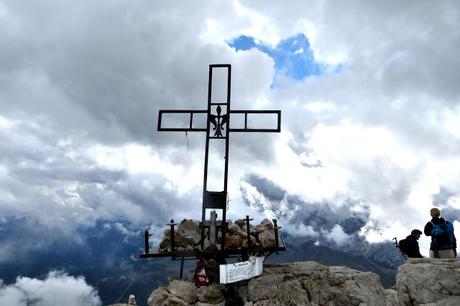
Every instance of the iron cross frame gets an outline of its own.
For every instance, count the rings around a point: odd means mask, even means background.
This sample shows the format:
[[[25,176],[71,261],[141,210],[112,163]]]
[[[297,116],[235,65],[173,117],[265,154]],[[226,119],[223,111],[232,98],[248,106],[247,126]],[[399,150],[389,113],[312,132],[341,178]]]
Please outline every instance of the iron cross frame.
[[[204,168],[202,208],[201,237],[201,247],[203,250],[205,227],[210,226],[206,222],[206,209],[222,209],[222,221],[220,228],[222,233],[221,242],[221,250],[224,250],[226,226],[227,186],[228,178],[229,136],[231,132],[280,132],[281,128],[281,110],[232,110],[230,106],[231,84],[231,64],[211,64],[209,67],[208,92],[208,105],[207,110],[160,110],[158,118],[158,131],[180,132],[206,132],[206,142]],[[223,191],[208,191],[208,164],[210,141],[225,141],[224,170],[224,176]],[[222,68],[227,69],[227,84],[226,101],[212,102],[212,91],[213,69]],[[248,115],[255,115],[276,115],[276,127],[272,128],[252,128],[248,126]],[[188,115],[188,127],[166,127],[162,126],[164,116],[170,114],[177,114]],[[230,127],[231,114],[239,114],[244,117],[244,127],[234,128]],[[194,115],[206,114],[206,127],[194,127]]]

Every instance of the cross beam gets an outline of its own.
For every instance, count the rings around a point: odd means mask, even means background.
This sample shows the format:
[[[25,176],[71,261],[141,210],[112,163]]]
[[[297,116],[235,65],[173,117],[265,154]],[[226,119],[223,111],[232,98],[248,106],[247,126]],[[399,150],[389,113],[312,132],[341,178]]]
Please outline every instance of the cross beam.
[[[222,232],[221,243],[221,250],[224,250],[226,227],[227,189],[228,173],[229,139],[230,132],[280,132],[281,128],[281,110],[232,110],[230,106],[231,82],[231,65],[227,64],[211,64],[209,68],[208,93],[208,106],[207,110],[159,110],[157,131],[178,132],[206,132],[206,146],[205,153],[202,207],[201,238],[201,248],[203,248],[205,233],[205,228],[210,226],[210,222],[206,220],[206,209],[221,209],[222,213],[221,232]],[[211,141],[224,141],[225,148],[224,159],[224,177],[223,190],[213,191],[208,190],[208,171],[209,149]],[[225,101],[214,102],[212,94],[213,76],[213,69],[220,69],[227,69],[227,88]],[[165,121],[169,115],[185,116],[186,125],[181,127],[173,126],[166,126]],[[257,127],[257,122],[251,123],[251,118],[259,119],[263,117],[275,119],[275,127]],[[230,123],[232,118],[236,119],[237,115],[241,117],[243,124],[238,127],[232,127]],[[205,115],[206,119],[206,126],[199,126],[196,122],[196,118],[201,115]]]

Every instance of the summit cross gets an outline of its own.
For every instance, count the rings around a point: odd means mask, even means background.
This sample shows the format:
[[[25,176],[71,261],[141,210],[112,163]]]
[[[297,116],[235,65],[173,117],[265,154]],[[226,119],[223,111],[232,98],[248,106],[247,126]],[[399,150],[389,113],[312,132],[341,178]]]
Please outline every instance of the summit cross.
[[[221,250],[224,250],[226,227],[227,193],[229,149],[229,136],[231,132],[280,132],[281,128],[281,110],[232,110],[230,106],[231,86],[231,64],[210,64],[209,68],[208,91],[208,105],[207,110],[160,110],[158,118],[158,131],[180,132],[206,132],[206,142],[204,168],[202,205],[201,236],[201,248],[203,248],[205,233],[205,229],[208,229],[208,237],[212,231],[216,236],[212,240],[217,241],[218,232],[212,229],[212,222],[221,232]],[[208,169],[210,143],[214,141],[224,141],[224,174],[222,190],[208,190]],[[213,69],[227,69],[226,97],[220,101],[213,101]],[[188,116],[187,121],[187,126],[177,127],[167,127],[164,123],[167,119],[168,115]],[[275,123],[273,127],[250,127],[250,119],[258,120],[264,116],[266,120],[267,118]],[[222,218],[220,222],[206,220],[206,209],[217,209],[222,210]],[[196,126],[193,119],[201,115],[206,115],[206,127],[202,126]],[[243,126],[235,127],[230,126],[230,122],[238,116]]]

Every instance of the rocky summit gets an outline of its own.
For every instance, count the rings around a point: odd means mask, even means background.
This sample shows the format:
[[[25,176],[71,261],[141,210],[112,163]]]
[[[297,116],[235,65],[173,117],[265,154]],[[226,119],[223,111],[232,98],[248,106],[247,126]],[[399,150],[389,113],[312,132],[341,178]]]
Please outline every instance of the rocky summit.
[[[396,288],[400,305],[419,305],[442,306],[456,306],[460,305],[460,261],[457,259],[427,259],[411,259],[401,266],[397,275],[396,282]]]
[[[191,280],[171,280],[166,287],[161,287],[153,291],[147,302],[149,306],[192,305],[202,306],[219,305],[242,305],[246,306],[285,305],[358,305],[362,306],[419,305],[441,306],[460,305],[460,262],[456,259],[410,259],[401,266],[397,275],[396,286],[390,289],[384,289],[377,274],[370,272],[363,272],[345,267],[337,266],[328,267],[312,261],[272,265],[266,265],[262,275],[251,280],[229,285],[212,284],[208,286],[198,288]]]

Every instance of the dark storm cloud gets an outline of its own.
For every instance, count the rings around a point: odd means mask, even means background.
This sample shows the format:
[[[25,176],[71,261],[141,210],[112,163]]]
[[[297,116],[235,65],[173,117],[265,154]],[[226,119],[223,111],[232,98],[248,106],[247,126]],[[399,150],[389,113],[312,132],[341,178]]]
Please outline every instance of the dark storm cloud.
[[[249,174],[245,180],[247,182],[253,186],[270,201],[280,201],[286,196],[286,191],[282,189],[273,182],[267,179],[254,174]]]

